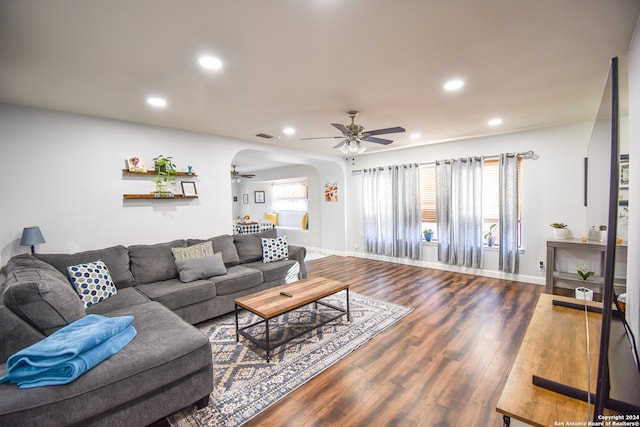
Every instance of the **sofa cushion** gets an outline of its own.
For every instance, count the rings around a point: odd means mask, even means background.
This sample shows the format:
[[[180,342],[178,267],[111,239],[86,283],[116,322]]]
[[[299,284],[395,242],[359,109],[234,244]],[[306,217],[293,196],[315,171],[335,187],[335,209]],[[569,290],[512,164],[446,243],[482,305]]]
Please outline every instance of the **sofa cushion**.
[[[204,242],[192,245],[186,247],[174,248],[171,249],[175,260],[180,260],[210,256],[214,254],[213,246],[211,241]]]
[[[90,263],[76,265],[67,267],[68,277],[85,308],[87,308],[108,298],[117,293],[117,289],[113,283],[108,269],[102,260]]]
[[[180,280],[185,283],[194,281],[199,279],[203,279],[226,274],[226,269],[222,259],[222,253],[216,253],[210,256],[205,256],[196,258],[182,259],[176,259],[176,264],[179,274]]]
[[[49,335],[61,328],[85,316],[85,311],[82,303],[68,281],[60,276],[55,276],[45,270],[25,268],[7,272],[7,287],[2,297],[4,304],[26,322],[45,335]]]
[[[131,264],[131,269],[136,284],[144,284],[162,281],[177,278],[178,273],[173,254],[171,248],[186,247],[188,243],[183,239],[152,245],[134,245],[128,247]]]
[[[288,259],[288,246],[286,236],[275,238],[261,238],[263,255],[262,256],[263,263],[270,263],[276,261],[284,260]]]
[[[227,274],[223,276],[218,276],[210,278],[209,281],[215,283],[216,291],[218,296],[232,294],[239,291],[253,288],[263,283],[263,276],[261,271],[257,269],[249,268],[239,265],[227,269]]]
[[[35,257],[48,263],[53,266],[66,277],[67,272],[66,267],[75,265],[92,262],[99,259],[105,263],[109,270],[114,283],[117,288],[122,288],[132,286],[134,282],[133,276],[130,270],[130,261],[128,249],[121,245],[103,249],[87,251],[71,254],[34,254]]]
[[[206,240],[198,239],[189,239],[187,244],[192,245],[208,241],[212,241],[214,252],[221,252],[225,266],[229,267],[240,264],[240,260],[234,241],[234,237],[230,235],[221,235]]]
[[[136,305],[150,302],[151,300],[142,293],[135,287],[130,287],[128,288],[120,289],[117,293],[106,299],[96,304],[92,305],[86,309],[86,314],[92,314],[111,315],[111,312],[124,308]]]
[[[263,252],[262,249],[262,238],[277,238],[277,232],[274,228],[270,230],[258,233],[242,235],[234,235],[234,241],[241,264],[262,259]]]
[[[291,283],[298,280],[299,270],[298,262],[294,260],[280,260],[282,261],[266,263],[260,261],[256,261],[242,265],[245,267],[255,269],[262,271],[264,282],[270,282],[280,280],[284,283]]]
[[[149,284],[138,285],[136,288],[150,299],[161,303],[171,310],[175,310],[187,306],[205,301],[216,297],[217,293],[217,289],[211,281],[207,280],[199,280],[187,283],[184,283],[177,279],[172,279],[165,281]]]

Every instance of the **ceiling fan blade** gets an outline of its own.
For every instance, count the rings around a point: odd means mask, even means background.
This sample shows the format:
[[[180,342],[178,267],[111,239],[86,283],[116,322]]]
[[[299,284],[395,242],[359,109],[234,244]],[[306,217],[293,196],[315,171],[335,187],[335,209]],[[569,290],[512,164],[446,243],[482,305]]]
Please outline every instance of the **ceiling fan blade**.
[[[331,123],[332,127],[333,126],[342,132],[343,134],[347,135],[352,134],[351,130],[349,129],[345,126],[341,124]]]
[[[385,134],[396,133],[405,132],[405,129],[401,127],[394,127],[390,128],[380,129],[369,131],[364,132],[365,135],[376,135]]]
[[[338,148],[342,147],[345,143],[349,141],[348,139],[345,139],[339,143],[332,148]]]
[[[340,138],[344,138],[344,136],[330,136],[326,137],[316,137],[300,138],[300,140],[306,140],[323,139],[331,139]]]
[[[252,178],[256,176],[253,174],[241,174],[238,176],[245,178]]]
[[[387,145],[393,142],[392,140],[385,139],[373,137],[362,137],[364,138],[360,138],[365,141],[370,142],[386,145]]]

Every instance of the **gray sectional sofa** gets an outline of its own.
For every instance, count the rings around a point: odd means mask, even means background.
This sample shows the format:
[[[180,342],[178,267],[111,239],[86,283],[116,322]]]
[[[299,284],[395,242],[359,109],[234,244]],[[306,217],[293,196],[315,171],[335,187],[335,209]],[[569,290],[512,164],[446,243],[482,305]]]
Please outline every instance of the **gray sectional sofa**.
[[[305,248],[288,245],[289,259],[263,263],[262,238],[277,238],[275,230],[258,234],[216,237],[209,239],[188,239],[150,245],[119,246],[73,254],[26,254],[12,257],[0,274],[0,377],[7,372],[6,363],[9,356],[88,314],[98,314],[109,317],[133,315],[137,335],[128,346],[69,384],[26,389],[7,383],[0,384],[0,425],[65,425],[144,426],[192,404],[206,406],[212,387],[212,362],[209,340],[192,325],[234,311],[234,298],[306,277]],[[66,267],[102,260],[106,265],[117,292],[103,300],[85,307],[70,281]],[[178,262],[175,251],[186,250],[211,243],[216,259],[221,261],[213,277],[198,278],[199,272]]]

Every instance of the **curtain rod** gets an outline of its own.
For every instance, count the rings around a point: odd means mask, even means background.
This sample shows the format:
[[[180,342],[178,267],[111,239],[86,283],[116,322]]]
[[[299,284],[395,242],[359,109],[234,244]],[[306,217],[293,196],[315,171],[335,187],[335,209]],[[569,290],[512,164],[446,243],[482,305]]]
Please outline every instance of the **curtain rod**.
[[[540,157],[532,150],[524,152],[512,153],[507,153],[508,156],[515,156],[520,157],[526,159],[531,159],[536,160]],[[499,159],[500,155],[493,155],[489,156],[481,156],[485,159],[489,159],[491,160],[495,159]],[[419,163],[417,164],[421,166],[426,165],[434,164],[437,162],[435,161]],[[361,169],[357,170],[352,170],[352,175],[360,174],[364,171]]]

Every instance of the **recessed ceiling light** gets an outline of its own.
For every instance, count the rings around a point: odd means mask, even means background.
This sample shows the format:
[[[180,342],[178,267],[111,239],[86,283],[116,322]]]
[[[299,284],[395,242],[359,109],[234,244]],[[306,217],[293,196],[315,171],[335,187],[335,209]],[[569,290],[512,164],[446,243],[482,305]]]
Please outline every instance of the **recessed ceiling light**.
[[[215,57],[209,56],[201,56],[198,61],[200,65],[204,68],[211,70],[218,70],[222,68],[222,64],[221,60]]]
[[[503,123],[503,119],[499,118],[493,118],[489,120],[488,123],[489,126],[498,126],[502,124]]]
[[[283,133],[287,135],[291,135],[295,134],[295,129],[290,127],[288,127],[283,129]]]
[[[461,89],[464,85],[465,84],[463,80],[459,79],[452,79],[454,80],[447,81],[444,85],[444,89],[448,91],[453,91]]]
[[[160,107],[158,108],[164,107],[167,105],[167,101],[165,99],[157,97],[151,97],[147,98],[147,103],[152,106],[155,107]]]
[[[410,139],[417,140],[415,139],[419,139],[421,138],[421,134],[419,133],[413,133],[410,135]]]

